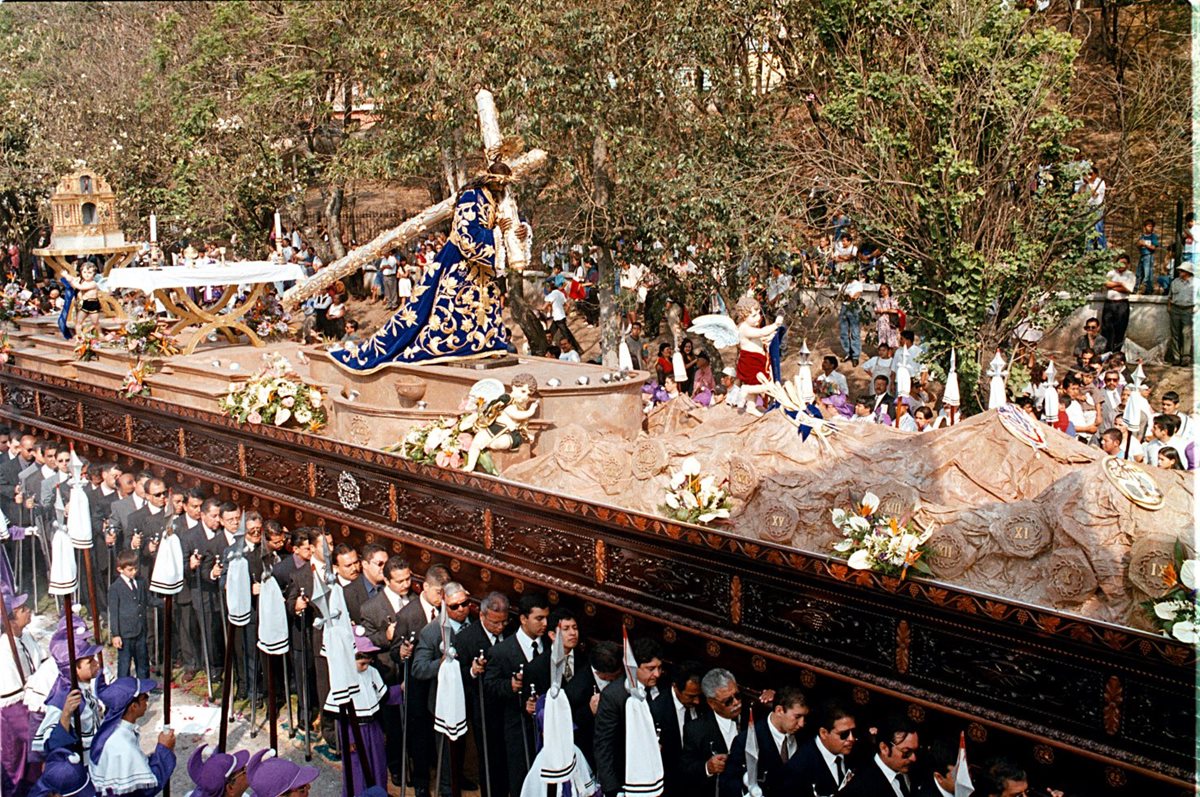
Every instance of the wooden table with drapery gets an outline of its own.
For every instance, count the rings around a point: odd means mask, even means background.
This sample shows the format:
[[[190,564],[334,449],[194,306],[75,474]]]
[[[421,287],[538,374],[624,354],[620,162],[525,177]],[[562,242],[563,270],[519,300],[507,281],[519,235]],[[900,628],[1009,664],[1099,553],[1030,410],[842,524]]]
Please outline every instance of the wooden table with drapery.
[[[190,354],[211,333],[220,333],[232,344],[239,343],[239,335],[244,335],[252,345],[259,347],[265,345],[252,328],[241,319],[255,306],[269,284],[280,282],[297,282],[305,280],[304,270],[296,264],[283,265],[260,261],[152,268],[120,269],[109,274],[106,285],[107,290],[130,289],[153,295],[175,319],[169,329],[170,334],[177,336],[191,326],[196,330],[180,343],[182,354]],[[214,305],[204,306],[187,293],[189,288],[201,289],[221,287],[221,295]],[[250,292],[238,298],[239,286],[252,285]]]

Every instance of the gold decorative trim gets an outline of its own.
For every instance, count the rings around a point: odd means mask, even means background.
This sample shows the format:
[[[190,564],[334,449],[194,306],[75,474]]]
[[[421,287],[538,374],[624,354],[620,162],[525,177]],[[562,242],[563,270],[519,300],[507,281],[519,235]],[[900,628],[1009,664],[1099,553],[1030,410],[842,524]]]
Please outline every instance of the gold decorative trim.
[[[910,656],[911,630],[907,619],[902,619],[898,625],[897,629],[896,640],[895,663],[897,671],[902,674],[906,674],[909,670]]]
[[[595,541],[595,581],[597,585],[601,585],[605,584],[607,576],[607,559],[605,542],[601,539],[597,538]]]
[[[397,489],[395,484],[391,483],[388,487],[388,515],[391,522],[398,522],[399,517],[398,510],[398,504]]]
[[[187,457],[186,437],[184,428],[181,426],[178,430],[178,448],[180,459],[186,459]]]
[[[247,478],[247,457],[245,444],[239,442],[238,447],[238,467],[240,476],[243,478]]]
[[[42,416],[41,399],[41,395],[40,391],[34,391],[34,396],[35,414],[40,417]]]
[[[124,426],[126,442],[131,443],[133,442],[133,420],[132,415],[127,413],[124,417]]]
[[[494,538],[493,534],[494,526],[494,517],[491,508],[485,508],[483,512],[482,521],[483,539],[483,543],[485,550],[492,550],[494,545]]]
[[[1120,729],[1122,712],[1121,707],[1124,699],[1122,682],[1114,675],[1108,679],[1104,691],[1104,701],[1103,720],[1105,732],[1111,736],[1115,736]]]
[[[730,610],[731,622],[736,625],[740,625],[742,617],[742,586],[740,576],[734,575],[731,581],[731,606]]]
[[[77,423],[80,429],[85,429],[84,410],[84,406],[82,400],[78,400],[77,403]]]
[[[316,463],[310,461],[307,465],[307,483],[308,493],[310,497],[316,497]]]

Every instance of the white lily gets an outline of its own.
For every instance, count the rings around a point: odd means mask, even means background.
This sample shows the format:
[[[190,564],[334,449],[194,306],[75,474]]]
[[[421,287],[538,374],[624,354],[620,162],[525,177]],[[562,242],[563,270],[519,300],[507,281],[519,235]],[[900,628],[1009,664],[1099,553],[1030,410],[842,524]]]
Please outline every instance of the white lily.
[[[833,545],[833,548],[836,552],[845,553],[851,550],[854,546],[854,541],[850,539],[844,539]]]
[[[856,515],[848,517],[847,524],[851,531],[861,534],[865,534],[870,531],[870,525],[866,518]]]
[[[277,426],[281,426],[289,420],[291,416],[291,411],[286,408],[282,408],[275,414],[274,423]]]
[[[832,521],[835,527],[839,529],[846,525],[848,516],[845,510],[841,508],[834,508],[831,513]]]
[[[699,504],[694,494],[690,492],[683,492],[682,495],[684,506],[689,509],[695,509],[699,508]]]
[[[680,509],[680,504],[679,500],[673,492],[669,492],[665,494],[665,504],[672,509]]]
[[[1174,620],[1177,614],[1179,609],[1183,607],[1179,601],[1163,601],[1155,604],[1154,609],[1155,615],[1159,618],[1165,620]]]
[[[688,456],[682,464],[681,470],[685,476],[696,476],[700,474],[701,470],[700,462],[694,456]]]
[[[873,492],[867,492],[863,497],[861,504],[862,510],[867,514],[874,514],[878,509],[881,500]]]
[[[1197,580],[1196,582],[1198,560],[1194,559],[1189,559],[1182,562],[1179,572],[1179,580],[1187,590],[1192,590],[1196,589]]]
[[[1198,629],[1196,625],[1189,621],[1183,621],[1173,624],[1171,631],[1172,635],[1178,640],[1187,644],[1196,644],[1198,637]]]
[[[866,550],[861,549],[856,551],[849,557],[848,564],[851,568],[862,570],[869,570],[871,567],[871,554]]]

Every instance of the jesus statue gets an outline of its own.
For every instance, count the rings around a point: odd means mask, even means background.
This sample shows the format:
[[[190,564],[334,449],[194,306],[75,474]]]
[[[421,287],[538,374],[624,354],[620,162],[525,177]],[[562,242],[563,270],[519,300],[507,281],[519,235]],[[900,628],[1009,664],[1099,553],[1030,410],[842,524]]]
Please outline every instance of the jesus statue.
[[[505,353],[508,349],[508,332],[502,321],[501,293],[495,281],[497,247],[504,245],[496,239],[494,229],[507,233],[511,220],[497,213],[513,174],[506,164],[497,160],[481,175],[464,186],[458,193],[449,238],[412,292],[411,299],[371,337],[359,344],[350,344],[330,352],[335,361],[347,369],[359,372],[372,372],[392,362],[431,363],[483,357]],[[528,233],[523,227],[516,234],[523,239]]]

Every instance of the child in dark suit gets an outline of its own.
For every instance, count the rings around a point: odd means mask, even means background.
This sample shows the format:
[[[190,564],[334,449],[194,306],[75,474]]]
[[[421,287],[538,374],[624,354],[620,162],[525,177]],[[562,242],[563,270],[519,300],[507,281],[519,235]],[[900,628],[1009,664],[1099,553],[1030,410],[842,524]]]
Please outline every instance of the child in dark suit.
[[[109,587],[109,622],[113,646],[118,649],[117,677],[131,676],[131,662],[136,668],[136,678],[149,679],[149,666],[147,640],[147,615],[149,606],[146,581],[139,578],[139,556],[137,551],[125,549],[118,554],[116,564],[118,575]]]

